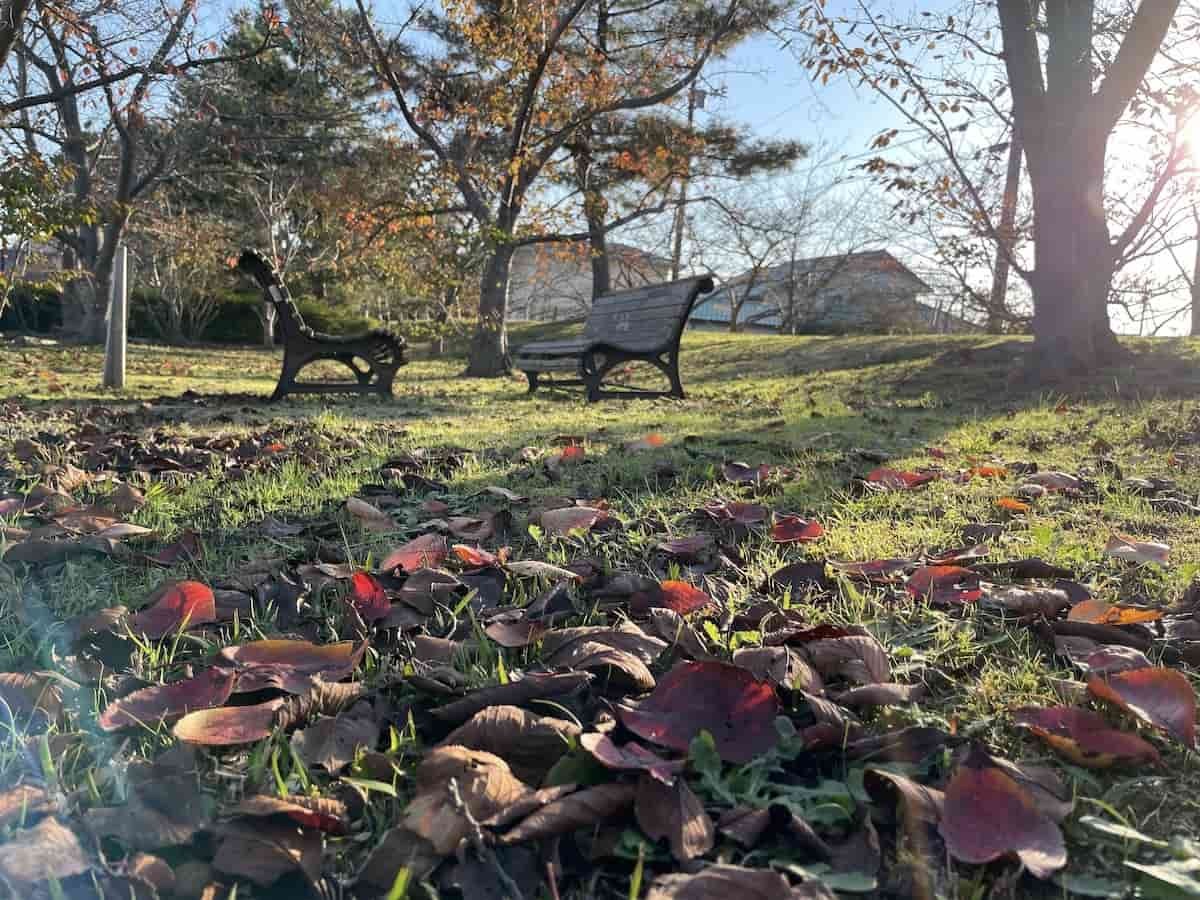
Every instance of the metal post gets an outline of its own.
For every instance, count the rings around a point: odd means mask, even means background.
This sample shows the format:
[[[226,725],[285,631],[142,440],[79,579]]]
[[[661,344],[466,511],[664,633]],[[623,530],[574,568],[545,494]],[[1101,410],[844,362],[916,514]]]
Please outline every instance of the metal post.
[[[117,248],[111,279],[111,289],[107,318],[107,334],[103,382],[105,388],[123,389],[125,385],[126,365],[128,279],[127,278],[127,248],[123,245]]]

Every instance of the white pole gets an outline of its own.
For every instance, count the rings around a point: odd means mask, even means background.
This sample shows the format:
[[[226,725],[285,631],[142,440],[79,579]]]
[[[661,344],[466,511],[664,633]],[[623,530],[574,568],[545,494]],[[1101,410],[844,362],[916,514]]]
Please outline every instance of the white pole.
[[[107,320],[107,335],[103,383],[104,388],[124,389],[125,385],[126,363],[128,281],[127,276],[127,248],[123,245],[117,248],[111,280],[111,289]]]

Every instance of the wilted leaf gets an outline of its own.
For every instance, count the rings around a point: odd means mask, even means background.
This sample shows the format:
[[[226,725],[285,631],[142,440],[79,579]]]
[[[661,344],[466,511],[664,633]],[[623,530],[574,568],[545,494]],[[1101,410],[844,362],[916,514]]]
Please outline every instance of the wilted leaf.
[[[446,540],[439,534],[426,534],[413,539],[392,551],[383,561],[380,566],[381,571],[391,572],[399,567],[409,574],[421,568],[437,568],[448,556],[450,551]]]
[[[501,646],[508,648],[514,648],[528,646],[538,640],[546,631],[545,623],[523,619],[511,621],[501,619],[497,619],[488,623],[484,630],[488,637]]]
[[[51,811],[53,807],[44,788],[30,784],[21,784],[0,794],[0,829],[7,828],[10,824],[20,821],[30,824],[42,815]]]
[[[622,815],[632,806],[636,791],[632,784],[602,784],[570,794],[539,809],[506,833],[497,838],[498,844],[509,845],[570,833],[580,828],[591,827]]]
[[[881,467],[870,471],[865,479],[868,483],[877,484],[889,490],[911,490],[926,484],[941,477],[937,472],[926,472],[920,473],[896,470],[891,468]]]
[[[559,579],[573,581],[579,581],[580,577],[577,573],[542,561],[534,560],[509,561],[505,565],[506,570],[521,577],[534,577]]]
[[[433,716],[445,722],[464,722],[481,710],[493,705],[511,704],[518,705],[538,699],[558,697],[572,693],[593,681],[594,676],[587,672],[570,672],[561,674],[529,674],[522,678],[503,684],[476,690],[462,699],[431,710]]]
[[[117,486],[107,498],[107,505],[120,515],[129,514],[145,505],[146,499],[143,493],[132,485],[123,482]]]
[[[0,695],[17,721],[18,727],[42,730],[50,723],[60,720],[64,712],[60,680],[54,674],[47,672],[27,673],[0,673]],[[8,726],[6,721],[0,728]]]
[[[877,639],[868,634],[847,634],[831,637],[823,637],[803,642],[802,651],[815,669],[824,677],[836,676],[860,684],[877,684],[889,682],[891,678],[890,666],[886,652]]]
[[[692,740],[702,729],[711,733],[721,758],[738,763],[748,762],[773,747],[777,739],[774,722],[779,710],[779,702],[772,687],[740,667],[718,662],[687,662],[678,664],[662,678],[652,694],[635,707],[620,707],[617,714],[629,730],[650,741],[681,751],[687,751]]]
[[[454,555],[463,563],[468,566],[478,567],[497,566],[503,561],[500,557],[480,548],[459,544],[455,544],[450,548]]]
[[[307,727],[294,733],[291,739],[292,746],[299,757],[307,763],[320,766],[333,774],[338,773],[353,761],[359,748],[373,749],[379,737],[380,726],[370,717],[344,713],[331,717],[321,717]]]
[[[1066,590],[1056,588],[1004,586],[982,583],[981,588],[981,600],[1020,615],[1042,615],[1052,619],[1071,604]]]
[[[665,442],[665,438],[659,433],[652,432],[639,439],[626,442],[624,445],[625,450],[629,452],[638,452],[658,449],[664,446]]]
[[[452,853],[471,828],[466,818],[457,808],[451,796],[450,785],[454,780],[462,804],[477,821],[485,820],[530,792],[530,788],[514,776],[505,761],[491,753],[454,746],[443,746],[428,752],[415,772],[417,792],[407,807],[402,825],[430,842],[437,851],[444,855]]]
[[[332,644],[316,644],[303,640],[267,639],[224,648],[219,653],[220,665],[232,664],[238,672],[238,681],[234,691],[240,693],[270,687],[277,687],[292,693],[303,693],[309,689],[312,676],[319,675],[326,681],[337,681],[350,675],[362,660],[366,650],[367,642],[344,641]]]
[[[771,471],[771,466],[764,464],[754,467],[741,462],[730,462],[723,465],[722,473],[726,481],[733,483],[744,484],[757,483],[767,478]]]
[[[684,560],[693,560],[707,553],[712,547],[713,542],[711,537],[705,533],[682,538],[677,538],[661,542],[656,545],[656,549],[672,557]]]
[[[129,617],[130,629],[153,639],[160,638],[184,628],[216,621],[217,617],[214,593],[208,585],[194,581],[182,581],[165,585],[156,592],[154,605]]]
[[[945,798],[941,790],[925,786],[900,774],[883,769],[866,769],[863,786],[876,804],[885,799],[891,808],[899,811],[899,820],[904,823],[914,823],[921,822],[927,825],[937,825],[942,819]]]
[[[32,828],[19,831],[0,847],[0,879],[19,890],[18,894],[31,891],[34,885],[52,879],[61,880],[87,871],[91,865],[76,835],[53,817],[47,817]]]
[[[685,616],[697,611],[714,607],[712,599],[704,592],[684,582],[669,580],[660,583],[658,595],[652,605],[669,609],[681,616]]]
[[[778,517],[771,529],[770,536],[771,540],[776,543],[791,543],[810,542],[818,539],[825,533],[823,528],[817,521],[804,519],[796,515],[784,515]]]
[[[1001,466],[983,465],[970,468],[967,473],[971,476],[985,478],[1003,478],[1008,476],[1008,469]]]
[[[780,873],[764,868],[747,868],[731,865],[719,864],[705,867],[695,874],[674,873],[661,875],[652,882],[644,900],[736,900],[802,900],[806,897],[818,900],[833,898],[833,894],[815,882],[814,892],[794,890]]]
[[[667,760],[642,745],[632,741],[617,746],[608,735],[595,732],[591,732],[580,736],[580,745],[603,765],[608,768],[620,771],[643,771],[665,783],[669,783],[675,775],[681,772],[686,764],[686,760]]]
[[[830,559],[827,564],[838,573],[875,582],[881,582],[885,583],[893,580],[915,564],[915,558],[890,558],[863,562],[844,562]]]
[[[924,696],[926,690],[923,684],[876,683],[855,688],[832,696],[834,702],[851,709],[895,705],[902,705],[915,702]]]
[[[596,523],[608,517],[608,513],[603,510],[591,507],[581,506],[570,506],[545,511],[541,514],[540,523],[547,533],[553,535],[567,535],[574,531],[586,531],[593,527]]]
[[[295,795],[285,797],[260,794],[244,797],[232,811],[236,816],[261,817],[284,816],[301,825],[332,834],[346,834],[349,824],[347,806],[342,801],[330,798]]]
[[[953,858],[972,864],[985,864],[1013,852],[1032,874],[1039,878],[1046,878],[1066,865],[1067,856],[1062,834],[1057,825],[1040,810],[1028,792],[1005,772],[993,765],[988,755],[975,747],[960,765],[946,787],[943,813],[939,829]]]
[[[1067,706],[1044,708],[1027,707],[1014,710],[1014,723],[1029,730],[1062,755],[1079,765],[1091,768],[1107,768],[1118,762],[1157,762],[1160,756],[1154,747],[1135,734],[1118,731],[1110,726],[1102,717],[1091,711]]]
[[[1067,620],[1112,625],[1126,625],[1154,621],[1162,618],[1162,612],[1158,610],[1144,609],[1110,604],[1096,599],[1089,599],[1073,605],[1068,613]]]
[[[1156,667],[1134,669],[1107,676],[1090,676],[1087,689],[1096,697],[1119,707],[1157,728],[1170,734],[1190,749],[1195,747],[1196,702],[1195,693],[1187,677],[1172,669]]]
[[[1153,542],[1140,542],[1123,535],[1115,534],[1107,542],[1104,549],[1105,555],[1135,563],[1153,563],[1167,564],[1170,550],[1169,545]]]
[[[233,745],[251,743],[269,736],[274,729],[275,715],[285,702],[281,699],[275,699],[260,704],[237,707],[224,707],[191,712],[179,720],[171,731],[176,738],[185,743],[214,746]]]
[[[765,522],[770,512],[765,506],[741,501],[711,501],[700,510],[718,523],[730,523],[748,526]]]
[[[353,516],[368,530],[381,533],[388,533],[396,530],[396,524],[389,515],[368,502],[352,496],[346,500],[346,509]]]
[[[243,878],[265,887],[270,886],[287,874],[299,870],[311,883],[320,876],[322,853],[322,837],[319,831],[305,829],[293,823],[264,821],[251,823],[235,821],[221,825],[217,831],[221,842],[213,859],[213,867],[218,871]]]
[[[1032,508],[1030,504],[1012,497],[1003,497],[995,500],[995,505],[999,508],[1011,513],[1022,514],[1030,512]]]
[[[635,801],[635,815],[639,826],[646,835],[655,841],[666,839],[673,855],[679,862],[686,862],[710,851],[714,845],[715,829],[702,804],[683,778],[677,778],[672,786],[649,776],[643,776],[638,783]]]
[[[1083,482],[1078,478],[1063,472],[1055,471],[1048,471],[1030,474],[1023,479],[1028,483],[1035,484],[1052,492],[1060,491],[1079,490],[1083,487]]]
[[[824,688],[819,674],[797,650],[784,646],[741,648],[733,652],[732,663],[748,670],[757,678],[782,687],[816,693],[822,692]]]
[[[969,569],[955,566],[927,566],[919,569],[906,581],[906,589],[911,596],[940,605],[949,605],[975,602],[981,597],[980,578],[978,573]]]
[[[145,727],[153,731],[159,722],[176,718],[191,711],[221,706],[230,698],[236,679],[235,673],[215,668],[211,668],[196,676],[177,682],[149,687],[130,694],[110,704],[99,716],[98,721],[103,730],[111,731],[127,727]]]
[[[580,736],[581,730],[578,725],[563,719],[541,716],[511,705],[500,705],[482,710],[452,732],[440,744],[444,746],[458,746],[489,752],[505,760],[518,778],[530,784],[541,783],[545,775],[570,747],[570,742]]]
[[[365,623],[370,623],[386,617],[390,614],[391,605],[383,586],[375,577],[365,572],[356,572],[352,575],[348,602]]]

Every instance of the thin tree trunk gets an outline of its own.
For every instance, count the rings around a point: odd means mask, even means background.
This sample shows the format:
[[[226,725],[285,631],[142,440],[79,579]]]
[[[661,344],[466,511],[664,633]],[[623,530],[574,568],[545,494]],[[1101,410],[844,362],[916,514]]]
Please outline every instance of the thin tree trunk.
[[[1023,148],[1020,140],[1014,132],[1010,141],[1000,223],[993,282],[988,307],[986,330],[989,334],[997,334],[1001,332],[1004,322],[1003,312],[1007,305],[1007,294],[1010,269],[1010,256],[1015,243],[1015,221],[1022,164]]]
[[[0,69],[3,68],[11,50],[22,30],[25,18],[32,4],[32,0],[0,0]]]
[[[510,280],[511,263],[515,248],[511,243],[495,245],[484,269],[481,282],[479,317],[470,349],[468,367],[465,374],[471,377],[495,377],[507,374],[512,370],[507,346],[506,319]]]

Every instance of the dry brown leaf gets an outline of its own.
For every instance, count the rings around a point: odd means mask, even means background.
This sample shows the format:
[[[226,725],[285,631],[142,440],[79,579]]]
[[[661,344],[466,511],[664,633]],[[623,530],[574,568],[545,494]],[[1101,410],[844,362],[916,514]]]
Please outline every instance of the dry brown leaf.
[[[701,802],[682,777],[676,779],[672,786],[648,775],[644,775],[639,779],[635,801],[635,817],[643,832],[654,841],[666,839],[673,855],[679,862],[686,862],[710,851],[714,845],[715,829]]]
[[[599,785],[576,792],[545,806],[522,821],[514,828],[497,839],[499,844],[514,844],[569,833],[581,828],[593,826],[613,819],[625,813],[633,805],[636,789],[634,785],[613,783]]]
[[[504,758],[517,778],[530,784],[539,784],[549,770],[569,748],[571,740],[580,737],[580,726],[566,720],[537,715],[515,706],[501,705],[482,710],[452,732],[440,743],[444,746],[459,746],[488,752]]]
[[[92,866],[75,833],[60,823],[56,818],[47,817],[33,827],[18,832],[0,847],[0,878],[27,893],[35,885],[53,878],[60,880],[86,872]]]
[[[332,717],[321,717],[307,727],[294,733],[291,739],[292,748],[305,763],[322,767],[332,774],[337,774],[353,761],[359,748],[373,749],[379,738],[380,726],[373,718],[345,713]]]
[[[282,877],[297,870],[303,873],[310,883],[320,877],[322,854],[322,837],[320,831],[305,829],[291,822],[257,821],[251,823],[235,821],[221,825],[216,831],[221,841],[213,860],[213,866],[217,871],[243,878],[265,887],[272,885]]]

